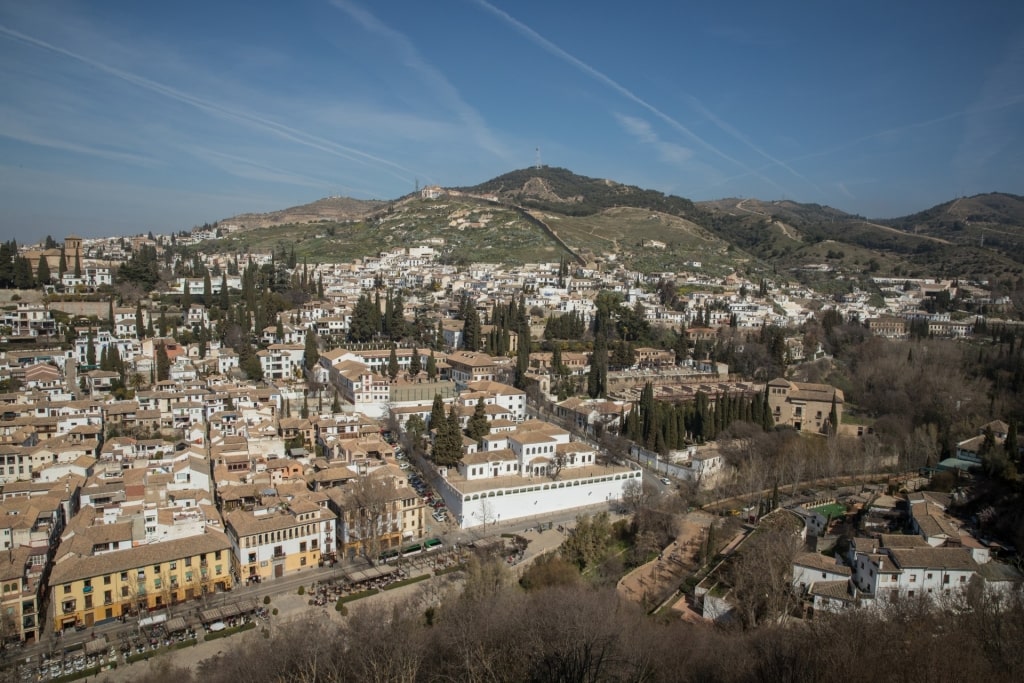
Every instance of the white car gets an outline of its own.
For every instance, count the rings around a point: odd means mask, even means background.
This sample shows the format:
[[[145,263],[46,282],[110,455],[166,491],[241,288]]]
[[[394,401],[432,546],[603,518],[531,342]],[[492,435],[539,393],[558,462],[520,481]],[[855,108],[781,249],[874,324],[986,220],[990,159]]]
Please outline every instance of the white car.
[[[660,477],[660,482],[664,485],[671,485],[672,481],[668,478],[666,477],[662,477],[661,479]]]
[[[410,466],[408,462],[407,462],[402,461],[399,465],[399,466],[401,470],[405,470],[409,469]]]

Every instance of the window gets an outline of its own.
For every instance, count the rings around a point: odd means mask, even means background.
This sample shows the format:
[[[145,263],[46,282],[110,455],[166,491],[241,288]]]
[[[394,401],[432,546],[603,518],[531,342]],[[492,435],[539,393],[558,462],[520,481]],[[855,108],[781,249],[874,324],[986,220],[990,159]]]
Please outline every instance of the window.
[[[950,577],[948,574],[943,576],[943,584],[949,584],[950,582]]]
[[[176,570],[177,562],[171,562],[170,565],[170,570],[172,571]]]
[[[153,573],[155,574],[159,574],[161,570],[161,564],[157,564],[153,566]]]
[[[192,565],[192,558],[187,556],[184,560],[184,566],[187,567],[191,567]]]
[[[931,573],[927,573],[926,578],[926,579],[930,580],[933,578],[933,574]]]
[[[66,594],[70,594],[71,590],[71,588],[70,584],[65,584],[63,587],[63,594],[68,595]]]
[[[909,576],[909,580],[911,583],[915,583],[917,578],[918,577],[914,574],[912,574]]]
[[[110,585],[111,583],[111,577],[110,575],[106,575],[105,577],[104,575],[104,582],[103,580],[104,585]]]

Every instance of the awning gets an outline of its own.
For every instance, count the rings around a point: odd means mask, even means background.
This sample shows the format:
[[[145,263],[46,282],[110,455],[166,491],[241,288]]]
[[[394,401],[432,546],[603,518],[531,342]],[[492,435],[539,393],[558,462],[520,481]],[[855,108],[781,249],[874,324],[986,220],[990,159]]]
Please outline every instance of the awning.
[[[204,624],[220,620],[222,617],[221,609],[217,608],[210,608],[212,609],[205,610],[200,613],[201,620]]]
[[[220,608],[222,618],[229,618],[234,617],[240,614],[240,610],[237,604],[227,604]]]
[[[172,633],[184,630],[187,628],[187,623],[183,617],[176,617],[167,621],[165,627],[168,633]]]
[[[396,568],[389,565],[379,565],[381,566],[371,567],[350,573],[346,575],[350,582],[355,583],[359,583],[379,578],[390,574],[396,571]]]
[[[102,636],[86,642],[84,649],[85,655],[91,655],[103,652],[107,649],[108,643],[106,636]]]
[[[138,627],[143,628],[165,622],[168,618],[166,613],[162,613],[153,616],[144,618],[139,620]]]

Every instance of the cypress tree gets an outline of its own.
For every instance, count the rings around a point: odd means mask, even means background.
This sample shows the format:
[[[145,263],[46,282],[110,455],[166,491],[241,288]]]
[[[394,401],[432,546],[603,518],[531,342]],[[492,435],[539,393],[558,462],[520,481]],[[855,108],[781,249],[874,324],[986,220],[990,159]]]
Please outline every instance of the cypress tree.
[[[305,340],[305,344],[303,364],[306,371],[311,371],[315,368],[319,361],[319,353],[317,340],[317,336],[314,330],[310,329],[306,331]]]
[[[51,279],[51,274],[47,259],[45,255],[41,255],[38,263],[36,279],[40,286],[42,286],[50,283]]]
[[[138,339],[142,339],[144,336],[144,321],[141,304],[141,300],[137,303],[135,315],[136,333]]]
[[[212,283],[209,271],[204,272],[203,291],[203,304],[209,308],[212,304]]]
[[[391,344],[387,369],[387,374],[391,380],[395,380],[399,373],[399,365],[397,357],[396,345],[393,341]]]
[[[429,428],[439,430],[441,423],[445,418],[444,404],[440,394],[435,394],[431,410],[430,417]]]
[[[230,307],[230,300],[227,281],[227,272],[222,273],[221,283],[219,295],[219,305],[222,310],[227,311]]]
[[[429,358],[428,356],[426,371],[429,381],[434,381],[437,377],[438,373],[435,356],[432,348]]]
[[[92,369],[96,364],[96,352],[94,342],[94,337],[92,328],[90,326],[87,336],[86,363]]]
[[[486,413],[486,409],[483,397],[479,397],[472,416],[469,420],[467,427],[467,435],[471,438],[478,441],[490,432],[490,424]]]
[[[422,363],[419,351],[417,348],[413,348],[409,369],[410,374],[414,377],[418,375],[422,370]]]

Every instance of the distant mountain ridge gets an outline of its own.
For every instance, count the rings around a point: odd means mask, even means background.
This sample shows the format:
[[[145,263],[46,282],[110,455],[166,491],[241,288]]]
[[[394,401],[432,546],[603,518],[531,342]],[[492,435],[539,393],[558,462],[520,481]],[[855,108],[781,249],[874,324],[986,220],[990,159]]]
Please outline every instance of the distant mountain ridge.
[[[309,258],[354,258],[371,254],[373,248],[414,240],[438,241],[452,259],[490,261],[524,259],[499,229],[484,239],[477,225],[493,231],[502,223],[519,232],[516,239],[530,242],[530,259],[547,251],[554,255],[567,249],[583,263],[617,262],[648,272],[683,270],[693,262],[720,269],[743,267],[800,270],[810,266],[856,275],[937,276],[943,277],[1019,275],[1024,272],[1024,198],[1003,192],[960,198],[902,218],[870,220],[827,206],[789,201],[733,198],[699,202],[609,180],[582,176],[563,168],[542,166],[515,170],[474,186],[449,188],[439,199],[415,193],[390,201],[331,198],[266,214],[244,214],[224,220],[254,231],[282,225],[309,226],[310,236],[296,228],[287,238],[311,250]],[[254,236],[247,246],[260,249],[283,238],[273,232]],[[541,234],[531,234],[530,220]]]

